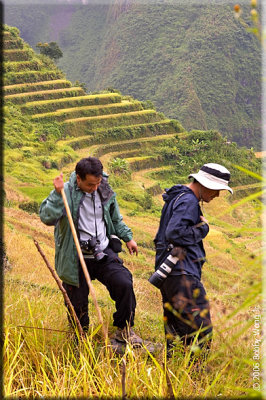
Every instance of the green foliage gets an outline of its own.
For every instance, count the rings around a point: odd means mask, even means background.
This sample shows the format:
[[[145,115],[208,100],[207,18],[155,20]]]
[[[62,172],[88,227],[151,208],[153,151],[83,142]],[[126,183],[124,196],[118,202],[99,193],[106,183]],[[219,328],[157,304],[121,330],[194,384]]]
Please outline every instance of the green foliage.
[[[7,62],[13,62],[18,61],[16,62],[28,61],[32,59],[33,53],[31,50],[27,49],[16,49],[14,50],[5,50],[4,53],[4,60]]]
[[[76,80],[74,84],[74,86],[80,86],[84,91],[85,93],[87,90],[87,88],[85,83],[81,82],[78,80]]]
[[[104,88],[117,88],[121,91],[141,100],[150,99],[158,110],[162,110],[168,118],[176,118],[188,129],[216,129],[240,145],[261,147],[260,114],[261,90],[261,49],[257,39],[234,19],[232,7],[225,3],[218,5],[206,3],[196,5],[189,2],[185,6],[172,2],[132,2],[127,12],[118,13],[118,18],[111,18],[113,6],[100,4],[98,6],[78,7],[70,10],[70,5],[63,6],[60,13],[71,12],[71,21],[64,29],[59,37],[58,42],[64,53],[64,57],[58,63],[73,81],[78,80],[81,76],[90,92]],[[36,36],[41,40],[40,34],[45,35],[45,21],[50,21],[53,5],[41,10],[46,16],[43,22],[39,20],[40,11],[33,11],[37,24],[21,8],[16,12],[24,16],[19,18],[12,7],[7,7],[6,15],[23,31],[23,35],[33,46]]]
[[[128,177],[130,176],[130,171],[128,162],[124,159],[118,157],[111,160],[108,165],[109,170],[113,173],[118,175],[122,175]]]
[[[142,155],[144,156],[135,157],[130,159],[130,168],[134,171],[139,171],[143,169],[149,168],[153,168],[157,166],[162,165],[164,161],[160,155],[159,156],[147,155]],[[153,153],[152,149],[151,148],[150,152]]]
[[[10,85],[24,83],[29,82],[29,83],[33,82],[37,82],[60,79],[64,78],[64,74],[60,71],[59,70],[53,71],[54,70],[49,71],[46,70],[42,71],[33,71],[15,72],[11,72],[7,73],[4,77],[4,84],[6,85]]]
[[[186,183],[189,174],[196,171],[205,163],[211,162],[218,163],[226,166],[229,170],[234,171],[232,175],[232,185],[244,185],[257,182],[255,178],[248,175],[244,172],[234,168],[233,164],[237,159],[237,164],[247,168],[258,174],[261,174],[261,160],[257,159],[253,151],[245,148],[239,148],[236,143],[227,141],[218,131],[199,131],[193,130],[185,138],[181,139],[177,136],[175,139],[170,141],[162,146],[157,146],[155,152],[164,158],[164,163],[173,166],[166,171],[156,172],[152,174],[153,178],[158,179],[163,186],[165,182],[176,182],[178,178],[179,183]],[[171,160],[172,151],[173,155]]]
[[[4,109],[5,149],[4,169],[7,180],[6,201],[8,206],[4,228],[7,232],[7,253],[16,268],[6,273],[5,305],[8,311],[12,307],[12,312],[6,312],[4,345],[5,381],[5,393],[8,397],[21,396],[31,397],[35,395],[58,397],[78,396],[93,397],[118,397],[121,393],[121,358],[107,352],[96,335],[99,329],[96,313],[91,312],[91,330],[80,346],[77,358],[65,332],[44,331],[47,326],[65,331],[67,323],[63,301],[59,304],[58,291],[50,285],[47,273],[39,266],[32,238],[37,236],[42,240],[49,257],[54,254],[52,227],[40,227],[37,216],[28,216],[17,209],[19,195],[24,194],[31,200],[20,203],[19,207],[29,213],[38,213],[39,204],[49,193],[52,188],[52,179],[59,174],[54,169],[68,164],[63,172],[65,180],[73,168],[73,163],[81,154],[88,153],[101,155],[118,151],[121,158],[117,157],[108,165],[114,172],[110,177],[110,183],[115,185],[119,203],[126,210],[127,218],[141,250],[138,257],[131,257],[124,252],[125,262],[134,275],[139,312],[136,316],[136,326],[141,327],[141,335],[146,339],[162,342],[164,337],[160,292],[148,285],[147,279],[153,269],[154,251],[153,239],[159,220],[161,205],[153,195],[159,193],[168,180],[172,183],[187,181],[187,175],[198,168],[205,162],[221,162],[231,170],[233,185],[256,181],[262,164],[256,159],[253,151],[238,147],[235,143],[228,142],[216,131],[194,131],[173,136],[184,130],[178,122],[167,120],[135,126],[121,126],[105,130],[103,126],[92,131],[90,137],[82,137],[74,140],[66,138],[61,125],[51,120],[48,124],[35,123],[32,117],[21,112],[21,108],[7,101]],[[222,310],[223,315],[215,314],[216,324],[223,328],[214,330],[214,348],[209,359],[197,370],[198,365],[188,364],[189,348],[181,355],[177,346],[177,354],[165,364],[166,356],[163,347],[155,354],[150,354],[144,349],[132,349],[127,345],[125,360],[127,364],[126,385],[128,395],[133,398],[150,397],[169,397],[169,381],[176,397],[200,395],[214,397],[238,393],[242,395],[254,395],[250,366],[252,362],[252,338],[249,334],[252,323],[249,306],[259,304],[261,284],[252,282],[260,280],[260,216],[262,204],[254,195],[230,205],[226,197],[221,196],[217,212],[208,214],[211,209],[206,208],[206,215],[213,226],[208,243],[208,263],[204,278],[215,309]],[[97,288],[106,323],[111,334],[111,318],[114,306],[100,283]],[[143,169],[152,166],[160,171],[159,181],[145,188],[142,179]],[[104,143],[76,153],[70,145],[81,147],[86,143],[88,147],[96,143]],[[131,181],[125,173],[134,162],[136,171]],[[17,327],[26,321],[29,329]],[[56,107],[53,99],[48,105]],[[236,160],[242,167],[235,167]],[[206,363],[208,372],[203,369]],[[152,136],[147,140],[144,135]],[[164,137],[170,131],[172,135]],[[95,97],[100,101],[100,94]]]
[[[22,95],[18,93],[19,94],[6,95],[6,99],[11,101],[15,104],[24,104],[28,102],[43,101],[49,99],[49,100],[54,99],[60,99],[63,97],[72,97],[85,94],[81,88],[73,88],[69,88],[57,89],[50,93],[45,90],[40,91],[36,91],[32,93],[22,93]]]
[[[39,214],[39,209],[40,205],[35,201],[30,201],[28,202],[23,202],[19,204],[19,208],[31,214],[33,213],[38,214]]]
[[[84,118],[65,120],[67,121],[62,122],[62,125],[66,134],[73,136],[79,136],[82,134],[91,134],[93,130],[98,129],[108,129],[112,127],[131,125],[142,123],[147,123],[159,121],[161,118],[159,114],[154,110],[145,110],[141,111],[135,111],[122,114],[114,114],[109,116],[89,117],[89,119]]]
[[[130,111],[141,110],[142,107],[140,102],[135,101],[131,103],[122,102],[117,104],[115,103],[111,104],[107,104],[106,106],[101,105],[95,106],[87,106],[75,107],[64,109],[60,109],[56,111],[47,113],[43,113],[35,115],[32,117],[35,121],[39,121],[43,122],[48,121],[63,121],[66,119],[85,117],[89,117],[112,114],[125,113]],[[62,92],[62,97],[64,94]]]
[[[153,203],[153,199],[151,194],[146,191],[144,193],[142,204],[141,204],[144,210],[150,210],[152,207]]]
[[[67,143],[74,149],[80,149],[91,145],[97,143],[107,143],[113,141],[125,140],[147,136],[147,137],[158,136],[171,133],[177,133],[183,131],[184,128],[177,121],[171,120],[164,120],[155,123],[137,124],[130,126],[126,126],[118,127],[102,130],[95,130],[91,131],[90,136],[86,137],[80,137],[76,139],[70,139]]]
[[[8,50],[13,49],[22,49],[23,47],[23,42],[20,38],[16,38],[12,39],[11,37],[11,40],[5,39],[4,42],[4,48]]]
[[[47,82],[25,83],[15,85],[7,86],[3,88],[6,95],[10,95],[18,93],[30,92],[43,90],[48,89],[46,90],[59,89],[73,86],[72,85],[71,82],[66,80],[52,80]]]
[[[42,66],[41,62],[38,60],[33,60],[29,61],[23,61],[19,62],[17,61],[13,62],[9,62],[5,63],[3,67],[4,67],[3,71],[7,73],[10,72],[16,72],[30,70],[28,71],[36,70],[40,70]]]
[[[144,109],[155,109],[155,107],[152,101],[148,100],[144,101],[142,101],[142,105]]]
[[[4,24],[3,27],[3,31],[7,32],[8,33],[8,37],[16,38],[20,35],[20,31],[17,27],[13,26],[10,26],[6,24]]]
[[[40,124],[38,126],[38,130],[36,133],[36,139],[34,140],[45,142],[49,139],[55,141],[56,141],[61,138],[62,134],[62,129],[60,125],[57,123],[56,122],[52,123]]]
[[[111,93],[116,93],[121,94],[121,92],[119,90],[112,87],[108,87],[105,89],[103,89]]]
[[[37,101],[31,102],[28,104],[22,106],[22,112],[33,114],[49,112],[53,112],[58,109],[68,108],[82,106],[86,106],[100,104],[119,103],[121,100],[121,96],[116,94],[101,94],[97,95],[87,95],[69,98],[63,98],[51,100]]]
[[[61,50],[56,42],[49,42],[51,43],[44,42],[46,43],[39,42],[36,46],[37,49],[39,49],[40,53],[51,58],[52,60],[56,61],[60,58],[63,57],[63,54]]]

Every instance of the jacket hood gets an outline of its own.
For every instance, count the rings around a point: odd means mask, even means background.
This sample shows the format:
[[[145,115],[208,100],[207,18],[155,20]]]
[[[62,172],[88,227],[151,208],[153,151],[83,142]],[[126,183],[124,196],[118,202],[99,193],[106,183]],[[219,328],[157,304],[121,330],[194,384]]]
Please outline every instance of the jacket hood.
[[[76,177],[76,173],[75,171],[71,173],[69,180],[69,184],[73,187],[77,185]]]
[[[182,192],[183,193],[190,193],[192,192],[191,189],[184,185],[179,184],[171,187],[172,188],[165,189],[165,193],[162,195],[163,199],[166,203],[168,203],[179,194]]]

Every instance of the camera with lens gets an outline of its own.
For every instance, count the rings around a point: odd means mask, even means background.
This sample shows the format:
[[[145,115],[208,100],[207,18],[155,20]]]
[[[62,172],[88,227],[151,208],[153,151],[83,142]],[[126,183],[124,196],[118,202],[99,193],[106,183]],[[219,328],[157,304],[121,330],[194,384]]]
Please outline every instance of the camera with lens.
[[[184,259],[186,255],[186,251],[184,248],[170,244],[168,248],[171,252],[165,260],[151,276],[148,281],[152,284],[158,288],[161,288],[165,280],[169,275],[177,262],[180,261],[184,260]]]
[[[97,261],[103,261],[107,256],[107,254],[101,251],[99,247],[100,242],[96,238],[96,237],[91,236],[91,238],[85,241],[80,241],[80,246],[82,251],[85,256],[88,255],[92,255],[95,259]]]

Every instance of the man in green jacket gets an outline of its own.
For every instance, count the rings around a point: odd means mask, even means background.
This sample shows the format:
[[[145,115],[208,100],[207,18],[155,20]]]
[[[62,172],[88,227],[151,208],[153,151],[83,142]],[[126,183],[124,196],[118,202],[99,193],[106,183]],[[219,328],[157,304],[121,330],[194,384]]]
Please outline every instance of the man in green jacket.
[[[40,219],[46,224],[55,226],[54,234],[55,240],[55,267],[83,328],[86,332],[89,326],[88,305],[89,289],[80,263],[61,194],[61,190],[64,189],[79,239],[84,257],[91,279],[97,279],[106,286],[116,306],[116,311],[113,315],[113,325],[117,327],[115,339],[120,342],[130,341],[134,345],[140,345],[143,341],[133,330],[136,301],[133,289],[132,275],[128,269],[123,266],[123,261],[117,256],[121,248],[120,238],[125,242],[130,254],[138,253],[137,243],[132,239],[132,231],[122,220],[115,194],[109,185],[100,160],[94,157],[88,157],[79,161],[68,182],[64,184],[62,174],[54,179],[53,183],[55,188],[42,203],[40,209]]]

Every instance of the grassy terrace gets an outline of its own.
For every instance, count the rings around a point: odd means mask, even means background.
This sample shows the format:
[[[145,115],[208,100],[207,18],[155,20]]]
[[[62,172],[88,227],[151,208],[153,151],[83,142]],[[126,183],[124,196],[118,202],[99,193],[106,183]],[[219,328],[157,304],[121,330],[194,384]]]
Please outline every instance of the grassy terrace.
[[[64,143],[75,149],[81,149],[92,145],[96,143],[108,143],[112,141],[130,140],[130,139],[134,140],[143,137],[151,137],[155,136],[166,135],[170,133],[175,133],[183,131],[182,125],[178,126],[175,121],[166,119],[167,120],[160,120],[159,122],[151,123],[146,123],[130,125],[120,125],[122,126],[106,129],[96,129],[90,132],[90,135],[80,136],[77,138],[73,138],[62,141],[57,144]]]
[[[176,133],[162,135],[158,136],[148,137],[144,137],[138,138],[138,140],[134,139],[119,141],[118,143],[102,144],[101,146],[97,146],[97,148],[94,152],[95,156],[100,157],[105,154],[110,153],[115,153],[115,155],[119,156],[119,152],[121,158],[127,158],[124,152],[122,157],[121,152],[128,151],[126,152],[142,151],[149,147],[155,146],[164,141],[171,138],[175,137],[177,133]]]
[[[33,120],[38,121],[52,121],[50,120],[62,121],[68,118],[75,117],[77,118],[86,116],[87,117],[99,115],[114,114],[124,112],[139,110],[143,109],[141,102],[122,101],[118,103],[114,103],[98,106],[85,106],[77,107],[66,109],[59,109],[54,112],[45,113],[32,115]]]
[[[3,70],[8,73],[8,72],[12,72],[31,71],[37,71],[42,69],[43,67],[43,65],[41,61],[39,60],[30,60],[28,61],[20,61],[4,62],[3,66]]]
[[[55,70],[49,71],[45,70],[43,71],[30,71],[14,72],[10,72],[4,75],[4,85],[10,85],[19,84],[27,82],[33,83],[34,82],[38,82],[51,80],[55,79],[55,80],[64,78],[64,74],[60,71],[59,70]]]
[[[16,104],[23,104],[28,102],[41,101],[47,99],[55,99],[62,98],[62,96],[67,97],[79,96],[84,95],[84,90],[80,87],[68,87],[70,88],[54,89],[46,90],[29,92],[13,94],[11,95],[6,95],[4,99],[9,100]]]
[[[4,49],[10,50],[11,49],[22,49],[24,45],[23,41],[20,38],[14,39],[9,38],[9,35],[7,40],[6,38],[4,41]]]
[[[98,115],[100,116],[90,117],[83,117],[79,118],[69,119],[64,122],[65,124],[69,124],[78,122],[80,123],[84,122],[99,121],[103,120],[112,119],[113,117],[113,115],[108,115],[106,116],[102,115]],[[157,111],[153,110],[142,110],[142,111],[127,113],[127,115],[139,116],[140,115],[156,116],[156,118],[158,114]],[[121,117],[125,114],[123,113],[114,116],[115,118],[120,117]]]
[[[4,86],[3,88],[5,95],[20,94],[20,95],[25,92],[30,92],[43,90],[47,89],[48,90],[64,88],[71,87],[72,83],[70,81],[63,79],[60,79],[56,80],[51,80],[39,82],[32,82],[12,85]]]
[[[9,50],[4,50],[3,54],[5,62],[6,61],[10,61],[8,62],[17,61],[21,62],[24,61],[28,61],[32,59],[32,57],[33,51],[31,51],[28,49],[13,49]]]
[[[122,113],[110,115],[93,117],[79,118],[67,120],[62,123],[65,133],[74,136],[78,136],[82,133],[86,133],[90,134],[90,131],[96,129],[107,129],[111,127],[121,126],[126,125],[132,125],[147,122],[145,123],[160,121],[161,117],[156,111],[152,110],[144,110],[140,111],[135,111],[126,113]]]
[[[121,101],[121,95],[114,93],[110,93],[106,94],[88,95],[68,98],[60,98],[60,99],[31,102],[27,103],[21,107],[22,111],[29,114],[34,114],[41,113],[52,112],[58,109],[74,107],[89,105],[106,104],[111,103],[117,103]]]

